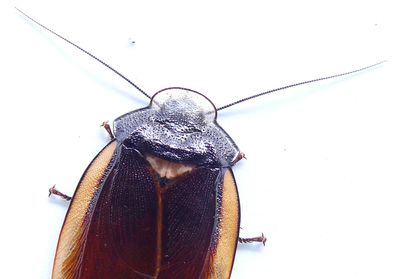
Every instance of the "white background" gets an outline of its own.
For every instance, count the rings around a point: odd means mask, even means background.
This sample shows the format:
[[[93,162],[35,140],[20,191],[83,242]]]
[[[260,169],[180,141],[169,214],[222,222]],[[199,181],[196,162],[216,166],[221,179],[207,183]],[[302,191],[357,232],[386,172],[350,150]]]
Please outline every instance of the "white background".
[[[32,23],[12,8],[16,6],[112,65],[150,94],[168,86],[183,86],[202,92],[220,106],[246,96],[291,83],[355,69],[386,59],[384,65],[347,77],[295,88],[254,100],[219,113],[219,122],[248,157],[235,167],[242,208],[242,236],[253,236],[263,232],[269,238],[265,247],[254,245],[239,245],[232,278],[400,278],[400,215],[399,56],[397,9],[387,1],[197,1],[115,1],[105,5],[97,1],[71,1],[3,1],[0,11],[0,70],[1,162],[0,209],[2,224],[0,231],[1,278],[49,278],[58,235],[68,205],[60,200],[47,198],[47,189],[54,184],[68,194],[72,194],[83,170],[109,139],[99,126],[101,122],[146,105],[148,101],[124,81],[98,63]]]

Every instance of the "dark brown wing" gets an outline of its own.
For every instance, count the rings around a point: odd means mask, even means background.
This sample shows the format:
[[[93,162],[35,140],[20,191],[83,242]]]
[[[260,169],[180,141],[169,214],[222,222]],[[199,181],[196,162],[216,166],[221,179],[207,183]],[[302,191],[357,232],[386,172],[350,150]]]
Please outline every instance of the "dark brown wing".
[[[108,278],[122,279],[133,278],[228,278],[232,267],[238,234],[239,218],[239,207],[235,183],[231,171],[227,169],[198,168],[170,180],[161,179],[143,157],[135,150],[111,142],[96,158],[85,173],[78,187],[64,224],[60,238],[52,278]]]
[[[113,141],[103,149],[90,164],[83,175],[79,183],[72,200],[60,234],[55,258],[53,267],[52,278],[79,278],[76,275],[80,267],[84,250],[86,237],[88,232],[89,224],[88,220],[92,214],[93,203],[96,197],[99,195],[101,186],[110,169],[112,162],[116,155],[115,154],[117,143]]]

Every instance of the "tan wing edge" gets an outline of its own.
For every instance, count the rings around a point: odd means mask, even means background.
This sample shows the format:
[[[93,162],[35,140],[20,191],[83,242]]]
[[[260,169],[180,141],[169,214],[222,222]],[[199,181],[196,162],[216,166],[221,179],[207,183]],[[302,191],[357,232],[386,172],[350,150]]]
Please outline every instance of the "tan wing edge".
[[[210,278],[215,279],[224,279],[229,278],[232,270],[236,250],[239,231],[240,215],[240,209],[238,193],[234,177],[231,169],[228,169],[224,175],[223,184],[222,195],[221,216],[219,228],[219,238],[212,257],[211,266]]]
[[[112,141],[99,153],[89,166],[82,177],[72,201],[62,228],[59,239],[53,268],[52,279],[67,279],[74,278],[79,260],[81,249],[81,240],[85,238],[85,230],[87,224],[84,223],[88,209],[93,197],[114,154],[117,145],[115,141]]]

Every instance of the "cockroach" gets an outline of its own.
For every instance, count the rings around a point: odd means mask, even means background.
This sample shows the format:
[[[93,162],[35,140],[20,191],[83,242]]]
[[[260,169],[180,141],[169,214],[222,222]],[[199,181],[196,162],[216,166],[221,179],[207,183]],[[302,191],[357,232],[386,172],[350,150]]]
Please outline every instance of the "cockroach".
[[[59,238],[53,269],[52,278],[98,279],[157,278],[230,278],[238,242],[265,242],[265,236],[243,239],[239,237],[240,215],[239,197],[232,168],[244,156],[236,144],[217,122],[217,112],[245,101],[287,88],[346,75],[370,68],[383,62],[348,72],[293,84],[253,95],[218,108],[204,95],[188,88],[172,87],[160,90],[151,96],[113,68],[87,51],[18,10],[26,17],[56,36],[87,54],[127,81],[151,101],[149,105],[120,116],[113,122],[113,131],[107,123],[102,123],[112,138],[87,167],[72,198]],[[49,192],[70,199],[52,187]]]

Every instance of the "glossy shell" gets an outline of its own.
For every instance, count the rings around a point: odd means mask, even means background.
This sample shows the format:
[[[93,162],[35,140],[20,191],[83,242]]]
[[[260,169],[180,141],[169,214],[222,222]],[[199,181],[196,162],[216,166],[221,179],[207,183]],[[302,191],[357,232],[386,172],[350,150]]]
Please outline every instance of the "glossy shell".
[[[239,150],[231,139],[216,122],[216,111],[212,103],[201,94],[187,89],[175,88],[161,91],[154,95],[149,106],[124,115],[115,120],[114,125],[116,138],[100,152],[85,171],[74,195],[61,232],[57,249],[52,278],[105,278],[229,278],[232,269],[238,237],[240,213],[238,195],[231,167],[239,156]]]
[[[151,153],[166,159],[184,163],[191,163],[201,166],[232,166],[239,155],[239,151],[236,145],[226,132],[216,123],[216,113],[215,106],[205,97],[199,93],[188,89],[178,88],[169,88],[158,92],[153,97],[148,107],[125,114],[114,121],[115,134],[117,141],[122,142],[127,146],[132,146],[145,153]]]

